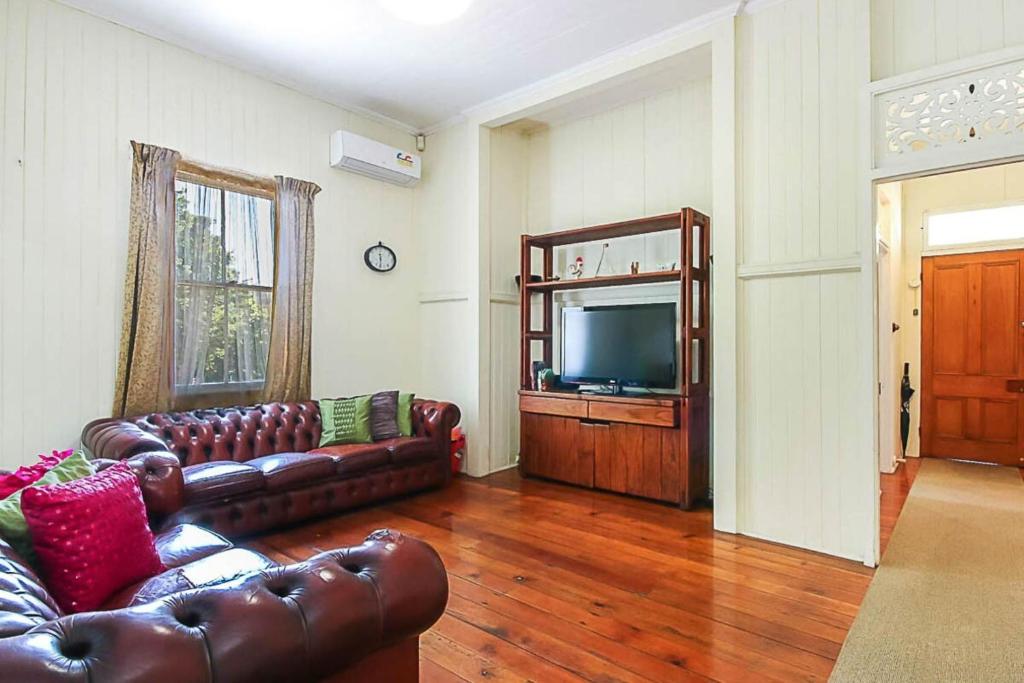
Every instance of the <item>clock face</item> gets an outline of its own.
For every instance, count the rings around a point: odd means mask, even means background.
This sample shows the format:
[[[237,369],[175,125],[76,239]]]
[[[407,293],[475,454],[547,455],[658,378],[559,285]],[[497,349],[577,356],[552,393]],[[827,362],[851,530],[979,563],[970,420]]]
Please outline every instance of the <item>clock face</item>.
[[[367,249],[364,255],[364,261],[369,268],[377,272],[387,272],[393,270],[397,264],[397,257],[393,250],[379,242],[378,244]]]

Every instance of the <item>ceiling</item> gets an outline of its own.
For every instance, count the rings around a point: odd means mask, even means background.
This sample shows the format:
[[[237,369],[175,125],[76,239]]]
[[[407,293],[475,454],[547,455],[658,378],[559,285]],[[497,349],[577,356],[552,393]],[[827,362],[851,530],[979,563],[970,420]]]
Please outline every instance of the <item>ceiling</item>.
[[[63,0],[66,4],[257,74],[337,105],[381,114],[415,130],[429,129],[468,108],[576,66],[716,10],[736,6],[736,0],[476,0],[460,18],[439,26],[421,26],[396,19],[373,0]]]

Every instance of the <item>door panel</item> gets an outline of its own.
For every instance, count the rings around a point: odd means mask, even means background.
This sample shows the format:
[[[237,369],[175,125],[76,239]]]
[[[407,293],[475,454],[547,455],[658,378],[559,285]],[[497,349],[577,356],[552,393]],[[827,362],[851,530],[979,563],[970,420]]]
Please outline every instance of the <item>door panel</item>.
[[[1021,322],[1024,318],[1021,271],[1024,266],[1024,251],[1008,251],[928,257],[923,260],[924,297],[922,331],[922,455],[974,460],[1013,465],[1024,464],[1024,425],[1020,394],[1009,390],[1006,382],[1024,378],[1024,370]]]
[[[967,331],[969,326],[968,313],[968,299],[969,287],[967,266],[955,264],[935,268],[933,288],[943,293],[934,300],[936,333],[943,342],[934,348],[934,373],[962,374],[967,371],[968,346]]]
[[[595,464],[594,487],[621,493],[627,492],[627,458],[631,449],[629,439],[630,431],[642,429],[638,426],[628,425],[599,424],[594,426],[595,440],[594,454]]]
[[[1011,444],[1015,442],[1017,434],[1017,401],[987,400],[981,400],[981,425],[980,432],[983,439],[987,441],[1007,443]]]
[[[521,434],[520,457],[523,474],[559,480],[590,487],[593,482],[593,442],[591,432],[583,432],[579,419],[521,412]]]
[[[982,338],[981,343],[981,374],[989,376],[1004,376],[1013,375],[1017,372],[1018,342],[1020,335],[1018,331],[1018,263],[982,264],[980,305]]]
[[[940,397],[935,400],[935,433],[941,437],[962,438],[964,434],[964,415],[965,401],[960,399]]]
[[[679,431],[665,428],[622,423],[594,425],[594,486],[601,489],[679,503],[680,499]]]

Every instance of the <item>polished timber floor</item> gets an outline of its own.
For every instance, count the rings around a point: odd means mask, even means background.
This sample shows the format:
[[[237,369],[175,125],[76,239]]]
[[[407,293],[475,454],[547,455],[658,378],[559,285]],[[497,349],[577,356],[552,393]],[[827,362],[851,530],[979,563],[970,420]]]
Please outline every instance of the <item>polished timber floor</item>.
[[[451,487],[298,527],[251,541],[246,544],[281,561],[301,560],[323,549],[358,543],[370,530],[387,527],[424,539],[439,551],[449,571],[451,594],[446,614],[421,640],[421,680],[426,681],[623,681],[826,680],[874,572],[857,563],[713,531],[710,511],[683,512],[667,506],[540,481],[522,479],[512,470],[481,479],[458,478]],[[887,540],[917,468],[915,463],[883,478],[883,544]]]

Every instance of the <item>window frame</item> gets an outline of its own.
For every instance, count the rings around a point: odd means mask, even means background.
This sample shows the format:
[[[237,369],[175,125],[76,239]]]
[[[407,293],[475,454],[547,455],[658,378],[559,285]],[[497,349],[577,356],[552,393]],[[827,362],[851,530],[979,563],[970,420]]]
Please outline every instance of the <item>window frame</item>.
[[[182,160],[178,165],[175,174],[175,184],[179,181],[203,185],[210,188],[221,190],[221,220],[223,224],[226,208],[224,191],[268,199],[271,203],[271,240],[273,247],[273,272],[270,286],[188,280],[179,280],[176,267],[173,273],[172,286],[175,292],[180,285],[209,288],[223,291],[226,298],[231,291],[245,291],[270,292],[272,310],[278,274],[278,253],[279,207],[275,180],[204,165],[197,162]],[[172,380],[172,384],[175,395],[181,397],[179,408],[194,407],[203,399],[238,400],[245,402],[257,399],[265,384],[265,379],[258,381],[234,382],[209,382],[198,385],[179,385]],[[172,378],[176,375],[175,356],[172,353]],[[225,315],[225,326],[229,321]],[[173,248],[177,249],[176,239]]]
[[[921,252],[922,256],[931,256],[949,254],[990,252],[1024,248],[1024,236],[1016,239],[966,242],[948,245],[930,246],[930,222],[933,217],[976,211],[1014,207],[1024,207],[1024,201],[1015,199],[996,202],[978,203],[925,210],[922,215],[922,233]]]

